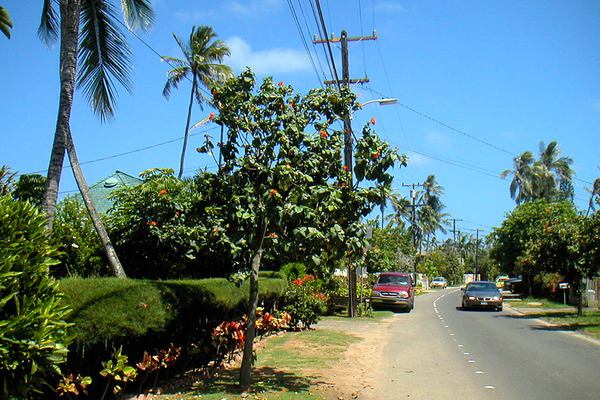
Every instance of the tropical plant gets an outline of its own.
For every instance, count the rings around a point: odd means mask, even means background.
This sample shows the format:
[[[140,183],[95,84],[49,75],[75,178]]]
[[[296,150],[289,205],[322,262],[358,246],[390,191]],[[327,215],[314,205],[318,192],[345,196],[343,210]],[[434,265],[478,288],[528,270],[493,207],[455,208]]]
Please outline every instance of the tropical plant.
[[[588,203],[588,207],[586,212],[586,216],[588,216],[590,212],[591,211],[595,211],[595,205],[594,203],[600,204],[600,178],[597,178],[594,182],[592,188],[585,187],[585,188],[590,194],[590,198]]]
[[[131,86],[129,75],[132,68],[129,48],[117,21],[114,5],[108,0],[73,0],[60,2],[60,16],[56,12],[52,0],[45,0],[38,35],[48,46],[57,41],[60,31],[60,95],[58,116],[48,171],[48,176],[42,208],[48,216],[47,228],[52,230],[65,151],[68,153],[74,176],[95,227],[100,237],[115,275],[119,277],[126,277],[101,219],[96,209],[77,157],[70,127],[70,117],[76,81],[78,88],[82,88],[84,96],[91,106],[94,113],[103,121],[113,118],[116,101],[115,79],[129,91]],[[154,15],[149,0],[121,0],[121,7],[128,27],[132,29],[141,29],[146,30],[151,26]]]
[[[307,275],[293,281],[290,287],[283,297],[283,310],[289,314],[291,318],[291,326],[296,328],[301,327],[305,329],[310,329],[310,326],[318,322],[327,309],[327,298],[322,292],[319,284],[312,275]]]
[[[561,151],[556,140],[545,146],[544,142],[540,142],[540,160],[535,160],[532,152],[527,151],[514,159],[514,170],[504,170],[501,175],[503,179],[512,174],[513,178],[510,185],[510,195],[518,205],[524,202],[540,199],[544,199],[548,202],[559,201],[565,199],[572,199],[573,193],[572,178],[575,174],[570,166],[574,161],[568,157],[560,157]]]
[[[107,276],[111,275],[111,270],[104,256],[102,246],[97,233],[81,200],[75,196],[68,196],[58,204],[52,237],[61,252],[60,263],[52,268],[51,272],[54,277],[64,277],[69,276],[90,277]]]
[[[14,179],[17,173],[11,172],[10,168],[6,165],[2,165],[0,168],[0,196],[11,194],[14,188]]]
[[[11,19],[10,21],[10,16],[7,10],[0,6],[0,30],[6,37],[10,39],[10,30],[13,26]]]
[[[533,196],[534,173],[533,172],[532,166],[535,160],[531,151],[527,151],[514,158],[514,170],[506,170],[501,173],[502,180],[512,173],[513,177],[509,188],[511,197],[516,201],[517,205],[530,200]]]
[[[101,364],[103,368],[100,372],[100,376],[107,378],[107,383],[103,394],[100,400],[104,400],[105,397],[109,388],[114,384],[112,391],[114,395],[124,392],[126,386],[128,382],[133,382],[137,377],[138,372],[135,368],[129,365],[128,356],[122,353],[122,346],[117,350],[115,350],[111,359]]]
[[[208,26],[193,27],[188,42],[184,42],[174,34],[173,35],[185,58],[184,60],[168,57],[162,58],[177,66],[167,73],[168,78],[162,93],[168,100],[172,87],[177,88],[183,79],[191,79],[192,83],[186,123],[178,178],[181,179],[183,173],[185,156],[190,128],[193,102],[194,98],[202,110],[202,103],[209,103],[208,99],[202,94],[201,87],[210,89],[216,84],[222,82],[226,79],[232,77],[233,73],[230,67],[222,64],[224,57],[230,55],[230,50],[222,40],[214,40],[218,35]]]
[[[314,89],[304,96],[293,94],[293,89],[281,82],[277,86],[270,77],[265,80],[259,88],[255,88],[255,78],[251,71],[247,71],[213,90],[213,103],[219,107],[219,114],[214,116],[214,122],[228,128],[227,139],[220,147],[223,157],[223,165],[218,173],[204,172],[198,175],[196,187],[207,203],[218,207],[222,221],[212,229],[217,233],[223,232],[233,244],[233,261],[250,273],[250,297],[247,332],[240,381],[242,387],[249,387],[256,316],[259,272],[263,258],[275,260],[281,254],[301,262],[321,264],[323,248],[338,259],[347,256],[357,259],[363,256],[365,230],[361,219],[383,200],[381,186],[390,187],[393,177],[386,171],[398,161],[405,163],[405,158],[401,157],[366,126],[356,144],[356,181],[352,186],[348,168],[343,164],[343,132],[333,127],[350,109],[358,108],[354,95],[344,88],[341,93],[328,89]],[[211,154],[215,146],[208,136],[207,141],[198,151]]]
[[[46,220],[36,207],[27,202],[15,201],[9,196],[0,196],[0,291],[0,397],[7,399],[24,399],[41,392],[50,377],[60,374],[59,365],[66,361],[67,347],[72,340],[67,334],[67,325],[65,318],[69,311],[61,304],[58,283],[49,276],[49,268],[57,263],[58,253],[47,234],[45,228]]]
[[[15,183],[12,195],[15,199],[24,201],[28,200],[37,206],[40,206],[42,202],[44,194],[46,178],[39,174],[24,174],[19,176],[19,180]]]

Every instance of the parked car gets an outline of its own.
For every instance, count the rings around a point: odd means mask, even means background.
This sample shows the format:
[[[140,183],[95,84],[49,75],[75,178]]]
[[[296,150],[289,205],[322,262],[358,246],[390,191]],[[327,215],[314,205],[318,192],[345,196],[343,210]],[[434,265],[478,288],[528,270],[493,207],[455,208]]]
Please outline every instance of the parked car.
[[[503,307],[503,299],[502,295],[494,282],[488,281],[475,281],[467,284],[466,288],[460,289],[463,291],[462,298],[462,308],[465,310],[473,308],[492,308],[498,311],[501,311]]]
[[[508,280],[504,282],[503,290],[509,291],[513,293],[518,293],[522,292],[523,287],[522,286],[522,278],[518,277],[514,278],[511,278]]]
[[[506,281],[510,279],[509,276],[505,275],[501,275],[497,277],[496,276],[495,283],[498,288],[503,288]]]
[[[393,308],[400,308],[407,312],[414,308],[414,301],[415,293],[414,289],[415,283],[411,274],[403,272],[381,272],[371,291],[371,305],[374,309],[386,307]]]
[[[434,277],[430,285],[432,289],[433,288],[440,288],[445,289],[447,286],[447,282],[446,278],[442,277]]]

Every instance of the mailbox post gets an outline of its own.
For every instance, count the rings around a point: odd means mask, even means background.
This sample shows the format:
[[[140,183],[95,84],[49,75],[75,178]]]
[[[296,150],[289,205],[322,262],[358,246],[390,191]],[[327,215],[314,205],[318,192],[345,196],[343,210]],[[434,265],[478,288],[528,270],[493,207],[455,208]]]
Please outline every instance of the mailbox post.
[[[566,293],[569,288],[570,288],[570,284],[565,282],[561,283],[559,283],[559,289],[562,289],[563,291],[563,302],[565,306],[566,304]]]

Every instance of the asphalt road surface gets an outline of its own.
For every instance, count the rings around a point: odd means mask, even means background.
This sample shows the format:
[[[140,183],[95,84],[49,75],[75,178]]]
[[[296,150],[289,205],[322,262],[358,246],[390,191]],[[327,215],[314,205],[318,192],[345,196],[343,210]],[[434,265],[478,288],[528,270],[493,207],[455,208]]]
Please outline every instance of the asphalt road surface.
[[[463,311],[460,307],[460,289],[449,288],[417,297],[415,308],[410,314],[398,313],[389,327],[381,353],[371,372],[373,387],[358,394],[360,399],[522,399],[527,400],[578,399],[600,399],[600,344],[575,334],[557,330],[538,320],[525,317],[505,306],[505,311]]]

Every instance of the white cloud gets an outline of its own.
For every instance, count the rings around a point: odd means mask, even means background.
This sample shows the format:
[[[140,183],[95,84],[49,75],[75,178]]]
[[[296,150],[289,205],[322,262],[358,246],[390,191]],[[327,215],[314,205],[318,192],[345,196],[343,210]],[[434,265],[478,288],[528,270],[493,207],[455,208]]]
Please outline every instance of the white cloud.
[[[263,14],[279,10],[282,2],[281,0],[253,0],[251,1],[246,1],[242,2],[236,1],[232,1],[225,4],[225,8],[226,12],[228,12],[248,16],[265,15]]]
[[[375,8],[377,12],[387,13],[394,12],[404,12],[408,11],[406,9],[400,2],[396,0],[397,1],[386,1],[380,2],[375,5]]]
[[[410,151],[408,151],[406,155],[407,155],[408,159],[408,167],[412,167],[430,165],[431,163],[431,159],[423,155]]]
[[[447,148],[451,146],[452,142],[451,138],[448,136],[440,133],[436,131],[430,131],[432,130],[425,132],[425,136],[428,143],[435,146]]]
[[[257,51],[253,51],[250,45],[239,37],[235,36],[226,41],[231,51],[231,55],[225,62],[235,70],[240,71],[244,70],[247,66],[251,67],[254,72],[259,75],[271,75],[284,72],[290,72],[307,71],[311,69],[311,65],[305,52],[298,50],[287,48],[280,48]]]

